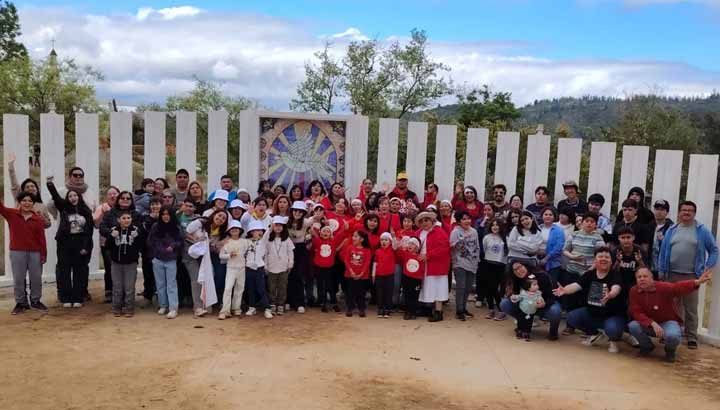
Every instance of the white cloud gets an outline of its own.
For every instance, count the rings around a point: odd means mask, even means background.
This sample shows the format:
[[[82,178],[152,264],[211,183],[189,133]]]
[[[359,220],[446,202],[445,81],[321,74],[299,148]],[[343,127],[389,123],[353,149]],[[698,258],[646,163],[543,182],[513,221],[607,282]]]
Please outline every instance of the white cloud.
[[[338,39],[345,39],[355,41],[364,41],[370,39],[362,33],[359,29],[354,27],[351,27],[346,30],[342,32],[330,35],[331,36],[326,36],[327,38]]]
[[[286,111],[298,83],[304,78],[303,64],[312,58],[314,52],[321,49],[328,37],[311,35],[305,28],[308,22],[256,15],[206,12],[165,14],[177,17],[168,19],[158,10],[151,9],[131,15],[83,15],[67,9],[21,8],[22,40],[36,57],[46,56],[52,38],[56,38],[56,48],[60,56],[75,58],[79,63],[92,65],[104,74],[105,80],[96,86],[101,99],[117,98],[119,104],[132,105],[150,101],[162,101],[166,96],[189,91],[194,85],[193,77],[224,81],[224,92],[252,98],[269,107]],[[536,54],[534,43],[509,41],[482,42],[431,42],[430,49],[433,57],[451,67],[450,75],[456,84],[490,84],[494,89],[511,91],[516,104],[525,104],[537,99],[565,96],[601,95],[621,97],[658,88],[671,95],[702,95],[720,87],[720,74],[676,62],[606,60],[552,60]],[[349,40],[367,38],[358,28],[350,28],[333,36],[333,55],[339,55]]]
[[[177,7],[173,7],[158,9],[157,10],[150,7],[143,7],[138,10],[135,17],[139,21],[144,21],[150,17],[157,16],[164,20],[171,20],[182,17],[192,17],[202,12],[201,9],[191,6],[179,6]]]

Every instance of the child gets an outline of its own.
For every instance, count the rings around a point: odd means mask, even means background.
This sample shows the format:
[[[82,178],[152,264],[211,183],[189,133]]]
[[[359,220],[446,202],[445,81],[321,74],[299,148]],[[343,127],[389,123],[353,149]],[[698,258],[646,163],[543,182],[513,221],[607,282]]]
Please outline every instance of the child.
[[[137,226],[133,220],[131,211],[125,210],[119,213],[117,224],[110,229],[106,237],[112,261],[112,267],[111,271],[113,283],[112,306],[112,311],[115,317],[120,317],[124,313],[126,317],[132,317],[134,313],[135,284],[137,273],[137,263],[143,241],[142,229]]]
[[[241,306],[242,297],[245,285],[246,267],[246,261],[245,256],[248,251],[250,242],[249,240],[241,238],[242,232],[242,228],[240,222],[236,220],[232,220],[228,225],[227,231],[229,236],[220,252],[220,258],[227,262],[227,267],[225,285],[223,296],[222,308],[218,316],[218,320],[225,320],[229,315],[238,316],[242,315]]]
[[[411,238],[415,236],[415,229],[413,216],[409,214],[401,214],[400,217],[401,225],[401,229],[391,232],[393,235],[395,243],[398,249],[405,249],[407,246],[407,241]],[[393,301],[394,305],[400,305],[401,301],[401,286],[403,274],[402,261],[397,253],[394,283]]]
[[[155,184],[153,180],[148,178],[144,178],[141,184],[141,189],[135,192],[134,199],[136,210],[140,215],[146,215],[150,210],[150,201],[154,194],[155,190]]]
[[[634,243],[635,239],[634,231],[628,226],[623,226],[618,230],[617,234],[619,245],[615,252],[615,261],[612,269],[619,272],[622,278],[622,292],[621,296],[625,302],[628,302],[630,289],[636,284],[635,278],[635,274],[638,269],[642,267],[646,267],[644,260],[645,254],[640,246]]]
[[[455,213],[455,220],[459,221],[459,225],[455,226],[449,238],[451,248],[453,272],[455,276],[456,284],[456,317],[462,321],[466,321],[466,316],[473,317],[473,315],[467,311],[467,304],[468,298],[480,259],[480,245],[477,231],[471,227],[473,222],[471,215],[466,210],[460,210]]]
[[[538,309],[537,304],[543,301],[542,295],[539,289],[538,281],[534,275],[530,274],[525,281],[522,282],[519,295],[512,294],[510,298],[513,303],[518,303],[520,309],[523,314],[519,315],[516,336],[519,339],[523,339],[529,342],[534,316]]]
[[[425,264],[419,260],[420,243],[417,238],[412,237],[407,240],[407,245],[401,247],[398,254],[402,262],[403,269],[402,286],[402,293],[404,297],[405,309],[404,320],[412,320],[416,319],[416,315],[421,287],[423,278],[425,277]]]
[[[321,306],[321,311],[325,313],[328,312],[328,303],[333,305],[333,309],[336,313],[340,311],[337,301],[333,277],[333,268],[339,246],[337,238],[333,237],[332,229],[328,226],[324,226],[318,231],[312,230],[313,267],[317,281],[318,289],[318,301]]]
[[[142,260],[141,264],[143,276],[143,290],[142,294],[145,299],[147,304],[150,305],[156,293],[156,283],[153,269],[151,244],[146,241],[146,238],[142,238],[141,247]],[[150,232],[153,226],[158,220],[160,211],[162,207],[162,200],[157,197],[151,197],[149,204],[149,212],[140,215],[140,221],[133,221],[139,223],[139,227],[146,233]]]
[[[370,264],[372,255],[367,234],[362,231],[357,231],[353,233],[351,246],[344,250],[344,261],[346,266],[346,270],[345,274],[348,279],[348,292],[346,317],[352,317],[354,309],[357,307],[360,317],[366,317],[365,311],[366,307],[365,295],[370,275]]]
[[[503,224],[501,220],[493,219],[488,224],[487,228],[488,232],[483,238],[483,242],[484,258],[481,264],[480,270],[485,278],[486,290],[484,295],[489,309],[486,319],[493,319],[499,321],[506,320],[506,315],[501,311],[497,312],[502,295],[502,283],[507,261],[507,253],[504,235]]]
[[[266,265],[269,283],[270,299],[275,314],[280,315],[284,315],[285,302],[287,295],[288,275],[294,264],[294,245],[289,236],[287,224],[289,218],[282,216],[274,216],[272,219],[272,227],[269,236],[266,232],[267,242]]]
[[[167,319],[173,319],[177,317],[179,302],[177,283],[177,260],[183,245],[180,229],[175,218],[174,212],[168,207],[163,207],[159,214],[159,219],[152,227],[148,236],[147,244],[150,249],[155,280],[160,308],[157,314],[162,315],[167,314]]]
[[[264,317],[271,320],[273,316],[266,291],[265,276],[265,268],[266,242],[263,238],[264,231],[267,229],[265,223],[259,220],[254,220],[248,224],[248,237],[250,241],[246,255],[246,287],[249,293],[247,297],[249,308],[246,313],[247,316],[252,316],[256,314],[256,305],[264,310]],[[259,301],[255,301],[259,298]]]
[[[31,308],[47,312],[47,307],[40,301],[42,294],[42,264],[46,261],[47,252],[43,218],[33,210],[36,197],[28,192],[21,191],[17,196],[18,208],[6,208],[0,200],[0,213],[5,219],[9,226],[10,246],[10,256],[14,285],[14,293],[16,304],[12,312],[13,316],[19,314]],[[29,278],[30,288],[30,304],[28,304],[28,297],[26,289],[26,274]]]
[[[374,274],[375,286],[377,294],[377,305],[378,309],[377,314],[378,318],[389,318],[392,308],[392,300],[394,289],[395,257],[395,253],[393,248],[392,237],[390,233],[385,232],[380,235],[380,247],[374,252]]]
[[[293,267],[288,276],[288,291],[287,304],[289,304],[289,308],[295,309],[301,314],[305,312],[305,293],[304,282],[309,275],[308,246],[307,244],[311,239],[309,228],[312,223],[310,218],[305,218],[307,211],[306,204],[302,201],[294,201],[291,207],[290,216],[287,224],[290,237],[294,245],[294,260]]]
[[[248,206],[239,199],[234,199],[230,204],[228,208],[230,215],[232,220],[240,221],[243,215],[247,210]]]

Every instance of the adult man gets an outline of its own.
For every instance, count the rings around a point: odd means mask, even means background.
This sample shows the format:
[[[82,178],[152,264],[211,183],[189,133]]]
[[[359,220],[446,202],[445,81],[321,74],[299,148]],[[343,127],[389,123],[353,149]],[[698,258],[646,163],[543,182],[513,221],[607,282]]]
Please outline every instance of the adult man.
[[[597,227],[601,232],[604,238],[604,239],[608,240],[611,233],[612,235],[612,224],[610,218],[602,214],[601,210],[603,206],[605,201],[604,196],[598,193],[593,193],[588,198],[588,211],[598,214],[598,220]]]
[[[563,183],[563,187],[566,198],[558,202],[558,209],[569,208],[573,209],[573,210],[577,216],[583,215],[588,212],[588,206],[586,202],[579,198],[580,191],[577,182],[570,180]]]
[[[635,237],[634,243],[640,247],[645,255],[649,255],[651,250],[652,234],[650,230],[650,226],[641,222],[637,216],[638,204],[634,199],[627,199],[622,202],[622,217],[617,220],[613,228],[614,233],[612,242],[616,246],[620,245],[616,233],[620,231],[621,228],[628,227],[633,230]],[[649,264],[649,257],[646,257],[645,264],[647,267]]]
[[[641,224],[650,225],[654,218],[653,212],[645,207],[645,194],[643,189],[639,187],[632,187],[629,191],[627,199],[635,200],[638,204],[638,209],[637,213],[638,219]],[[622,211],[619,211],[616,220],[622,219]]]
[[[68,180],[65,185],[65,187],[61,187],[58,191],[59,195],[64,199],[69,189],[77,191],[81,194],[85,203],[90,209],[92,211],[94,211],[97,205],[97,194],[88,187],[84,180],[84,172],[82,168],[75,166],[69,171]],[[47,201],[47,209],[56,220],[58,217],[58,212],[53,201]]]
[[[402,214],[406,213],[409,207],[412,208],[413,206],[418,210],[420,206],[419,200],[416,194],[408,189],[408,174],[405,172],[401,172],[397,174],[396,186],[388,195],[389,198],[399,198],[401,202],[400,211]]]
[[[189,174],[187,170],[183,168],[184,169],[179,169],[176,173],[176,186],[170,190],[173,195],[175,199],[175,204],[182,204],[187,196],[188,192],[189,180]]]
[[[652,336],[664,339],[665,355],[665,361],[674,362],[676,349],[682,338],[681,328],[682,320],[675,310],[675,298],[682,297],[696,292],[700,285],[710,280],[712,276],[712,270],[706,270],[698,279],[681,281],[673,283],[667,282],[655,282],[649,268],[640,268],[636,273],[636,285],[630,291],[629,313],[633,320],[629,324],[629,331],[639,342],[640,356],[649,356],[655,347],[650,338]]]
[[[507,187],[503,184],[497,184],[493,186],[493,200],[491,203],[496,219],[504,218],[510,207],[508,203],[505,199],[505,196],[507,192]]]
[[[654,220],[650,225],[650,229],[653,236],[650,268],[653,274],[653,278],[656,280],[659,278],[658,273],[658,260],[662,241],[666,232],[674,223],[671,219],[667,217],[670,209],[669,202],[663,199],[659,199],[653,204]]]
[[[536,223],[540,226],[543,224],[542,215],[543,210],[547,207],[554,208],[552,204],[548,202],[549,194],[549,189],[545,186],[540,186],[536,188],[534,193],[535,197],[535,203],[530,204],[525,208],[529,211],[532,212],[535,217]]]
[[[707,227],[695,219],[697,207],[693,201],[683,201],[680,205],[678,215],[678,223],[668,229],[662,242],[658,262],[658,269],[660,278],[672,282],[697,279],[715,266],[718,256],[718,248],[714,237]],[[697,349],[698,307],[698,297],[697,292],[692,292],[681,297],[684,314],[685,328],[688,338],[688,348]]]
[[[237,198],[237,192],[233,189],[234,183],[232,179],[229,175],[222,175],[220,182],[220,189],[228,192],[228,197],[224,199],[229,203],[233,201],[233,200]],[[214,191],[209,195],[208,200],[210,202],[212,202],[217,191]]]

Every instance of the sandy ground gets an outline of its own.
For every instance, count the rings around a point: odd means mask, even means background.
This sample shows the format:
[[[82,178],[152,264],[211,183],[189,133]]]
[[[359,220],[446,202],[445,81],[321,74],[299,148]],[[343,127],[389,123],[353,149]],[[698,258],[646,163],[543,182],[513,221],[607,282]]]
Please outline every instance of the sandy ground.
[[[670,366],[657,359],[636,359],[633,349],[623,343],[621,355],[610,355],[605,349],[580,346],[579,336],[565,337],[554,343],[542,339],[548,330],[541,328],[531,343],[514,340],[511,322],[492,322],[479,317],[485,310],[472,308],[478,317],[463,323],[454,319],[431,325],[426,320],[404,321],[398,316],[385,321],[371,316],[363,319],[313,310],[304,315],[290,314],[269,321],[258,317],[219,321],[212,317],[194,320],[188,310],[172,321],[159,316],[150,309],[140,310],[134,318],[113,318],[107,305],[93,303],[81,309],[60,309],[53,301],[54,287],[46,285],[44,294],[52,309],[46,315],[34,312],[15,317],[8,314],[13,302],[9,288],[0,292],[0,409],[266,409],[331,409],[335,410],[466,409],[720,409],[720,350],[705,346],[697,351],[679,350],[679,362]],[[92,282],[93,296],[100,299],[102,282]]]

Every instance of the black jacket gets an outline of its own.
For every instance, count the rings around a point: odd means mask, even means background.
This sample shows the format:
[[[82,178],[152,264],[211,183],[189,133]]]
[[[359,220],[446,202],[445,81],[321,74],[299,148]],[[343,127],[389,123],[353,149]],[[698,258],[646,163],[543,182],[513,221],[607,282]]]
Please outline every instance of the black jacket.
[[[144,235],[142,229],[133,224],[128,229],[123,229],[116,225],[110,228],[108,232],[105,236],[107,240],[105,245],[110,251],[112,261],[121,264],[128,264],[137,263],[144,243]]]
[[[74,206],[60,196],[53,182],[48,182],[47,186],[50,193],[56,209],[59,211],[59,225],[56,233],[55,238],[60,246],[67,243],[71,240],[90,253],[93,247],[92,234],[93,236],[94,225],[92,213],[84,202]],[[85,222],[80,232],[73,233],[74,227],[72,226],[76,215],[85,219]]]

